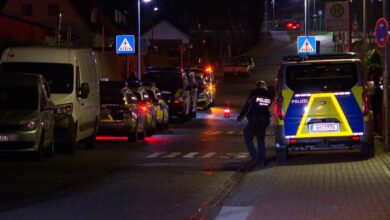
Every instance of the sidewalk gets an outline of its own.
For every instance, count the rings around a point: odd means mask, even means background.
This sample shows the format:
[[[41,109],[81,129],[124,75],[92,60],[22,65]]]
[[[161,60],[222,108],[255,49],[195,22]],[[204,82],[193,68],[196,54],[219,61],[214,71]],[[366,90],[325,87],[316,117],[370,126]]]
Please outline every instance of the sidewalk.
[[[225,201],[217,219],[292,219],[390,219],[390,153],[383,151],[383,144],[376,138],[377,155],[373,158],[368,160],[361,160],[357,153],[325,154],[304,154],[292,156],[286,164],[280,165],[270,164],[267,168],[249,172],[237,188]]]

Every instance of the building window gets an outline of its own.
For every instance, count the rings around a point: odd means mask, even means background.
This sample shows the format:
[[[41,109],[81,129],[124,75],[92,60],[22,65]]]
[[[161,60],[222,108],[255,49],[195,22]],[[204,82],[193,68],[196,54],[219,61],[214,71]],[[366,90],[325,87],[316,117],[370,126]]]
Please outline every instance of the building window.
[[[57,16],[59,12],[59,8],[57,4],[52,4],[48,5],[48,15],[51,16]]]
[[[32,4],[24,4],[26,5],[22,5],[22,15],[25,16],[31,16],[33,15],[32,8]]]

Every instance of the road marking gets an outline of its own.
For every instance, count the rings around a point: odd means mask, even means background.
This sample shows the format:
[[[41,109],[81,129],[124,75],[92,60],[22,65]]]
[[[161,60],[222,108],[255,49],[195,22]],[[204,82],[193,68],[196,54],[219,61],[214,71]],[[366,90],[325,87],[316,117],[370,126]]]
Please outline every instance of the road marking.
[[[244,159],[248,158],[249,154],[250,153],[244,152],[239,152],[235,158],[238,159]]]
[[[225,133],[229,134],[227,135],[231,135],[235,133],[236,132],[232,130]]]
[[[182,154],[181,152],[170,152],[169,154],[162,157],[163,158],[174,158]]]
[[[162,151],[160,152],[155,152],[145,157],[146,159],[161,158],[169,159],[176,158],[180,157],[182,154],[182,158],[191,159],[204,159],[211,158],[217,155],[217,153],[215,152],[208,152],[200,156],[200,152],[170,152]],[[219,158],[226,159],[245,159],[249,157],[249,153],[245,152],[238,152],[236,153],[230,153],[220,154]]]
[[[182,157],[185,158],[194,158],[195,156],[196,155],[200,153],[198,152],[191,152],[186,154]]]
[[[241,207],[227,206],[223,206],[220,212],[216,218],[216,220],[230,220],[243,219],[247,219],[253,209],[253,207]]]
[[[165,151],[161,152],[155,152],[145,158],[156,158],[160,156],[162,156],[160,155],[167,153]]]
[[[216,132],[211,132],[208,134],[213,135],[217,135],[222,133],[222,131],[214,131]]]
[[[207,153],[200,158],[209,158],[215,155],[217,153],[215,152],[211,152]]]

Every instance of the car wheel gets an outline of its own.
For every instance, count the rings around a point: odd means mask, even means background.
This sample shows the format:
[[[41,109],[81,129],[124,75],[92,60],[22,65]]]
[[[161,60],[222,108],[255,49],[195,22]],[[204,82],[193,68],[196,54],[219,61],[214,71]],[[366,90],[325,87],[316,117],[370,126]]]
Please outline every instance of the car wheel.
[[[33,160],[36,161],[43,161],[44,159],[44,134],[42,131],[42,133],[39,144],[38,149],[36,152],[33,152],[32,157]]]
[[[128,141],[131,142],[136,142],[138,139],[138,127],[137,125],[134,131],[135,132],[130,132],[128,135]],[[138,121],[137,124],[138,126]]]
[[[279,148],[277,149],[276,150],[276,161],[279,162],[283,162],[287,160],[288,156],[288,149],[286,148]]]
[[[164,128],[165,119],[165,115],[163,112],[163,115],[161,123],[158,123],[157,126],[158,131],[159,130],[163,130]]]
[[[138,134],[138,139],[143,140],[146,136],[146,131],[147,129],[146,124],[145,122],[144,127],[142,132]]]
[[[50,145],[45,148],[45,156],[51,157],[55,155],[55,145],[54,136],[51,141]]]
[[[179,120],[181,123],[185,123],[187,118],[187,116],[188,115],[184,114],[179,116]]]
[[[366,143],[362,143],[362,145],[360,151],[360,155],[363,159],[367,159],[371,158],[375,156],[375,145],[373,140],[371,141],[370,141]]]
[[[74,154],[75,152],[76,145],[77,129],[77,125],[75,125],[71,127],[73,128],[68,130],[69,134],[69,136],[68,134],[69,139],[65,141],[64,148],[65,148],[64,150],[66,154]]]
[[[98,119],[95,119],[95,122],[93,134],[84,141],[85,146],[87,149],[91,149],[95,147],[96,137],[97,132],[98,128]]]
[[[151,125],[149,126],[151,127],[148,127],[146,132],[146,136],[149,137],[153,135],[153,121]]]

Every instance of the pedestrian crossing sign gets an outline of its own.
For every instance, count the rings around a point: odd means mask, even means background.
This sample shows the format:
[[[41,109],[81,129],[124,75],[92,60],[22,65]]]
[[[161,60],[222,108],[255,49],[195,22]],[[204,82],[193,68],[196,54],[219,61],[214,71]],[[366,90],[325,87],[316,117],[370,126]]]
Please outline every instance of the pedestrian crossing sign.
[[[316,40],[314,36],[298,36],[297,44],[298,54],[310,54],[308,55],[316,54]]]
[[[134,54],[135,52],[135,39],[134,35],[117,35],[116,38],[116,53],[119,54]]]

